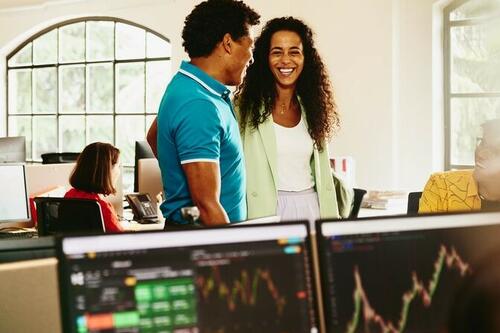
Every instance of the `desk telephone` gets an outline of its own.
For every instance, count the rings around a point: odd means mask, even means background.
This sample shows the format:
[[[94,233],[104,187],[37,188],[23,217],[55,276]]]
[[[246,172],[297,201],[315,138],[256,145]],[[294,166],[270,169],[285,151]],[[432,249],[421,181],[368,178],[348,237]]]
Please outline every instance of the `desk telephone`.
[[[134,220],[138,222],[143,224],[158,223],[160,222],[157,215],[157,211],[148,193],[137,193],[135,194],[129,194],[125,196],[133,212],[134,216]]]

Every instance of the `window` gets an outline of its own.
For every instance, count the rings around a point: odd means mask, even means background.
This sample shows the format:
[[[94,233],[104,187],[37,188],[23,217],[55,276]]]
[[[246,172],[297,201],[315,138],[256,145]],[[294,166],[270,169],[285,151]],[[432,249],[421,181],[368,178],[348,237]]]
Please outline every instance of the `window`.
[[[112,143],[121,150],[121,160],[124,167],[124,185],[127,189],[133,180],[131,176],[134,162],[134,141],[144,140],[147,129],[155,117],[165,88],[171,76],[171,46],[169,40],[159,34],[130,22],[117,19],[95,17],[68,21],[46,29],[25,42],[7,57],[7,131],[10,136],[21,135],[27,138],[27,161],[41,161],[41,154],[48,152],[79,152],[89,143],[99,141]]]
[[[500,117],[500,4],[498,0],[459,0],[451,3],[444,11],[444,59],[445,127],[446,131],[445,138],[446,152],[445,161],[447,169],[471,167],[474,163],[474,150],[481,133],[480,126],[484,121]]]

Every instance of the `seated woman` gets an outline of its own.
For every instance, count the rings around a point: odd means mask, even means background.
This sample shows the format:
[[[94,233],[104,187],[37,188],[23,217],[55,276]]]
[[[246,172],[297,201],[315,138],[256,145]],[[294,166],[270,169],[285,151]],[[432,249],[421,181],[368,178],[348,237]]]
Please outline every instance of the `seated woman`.
[[[474,169],[442,172],[433,174],[429,179],[423,191],[419,206],[419,213],[450,212],[484,210],[500,210],[500,119],[493,119],[482,124],[483,133],[483,137],[480,143],[476,148],[475,153],[475,164]]]
[[[109,195],[115,193],[115,183],[120,173],[119,162],[119,150],[110,144],[98,142],[87,145],[79,156],[74,169],[70,177],[70,183],[73,188],[65,194],[65,198],[89,199],[97,201],[101,208],[106,232],[121,232],[123,230],[119,223],[117,215],[113,207],[110,203],[103,200],[103,196]]]

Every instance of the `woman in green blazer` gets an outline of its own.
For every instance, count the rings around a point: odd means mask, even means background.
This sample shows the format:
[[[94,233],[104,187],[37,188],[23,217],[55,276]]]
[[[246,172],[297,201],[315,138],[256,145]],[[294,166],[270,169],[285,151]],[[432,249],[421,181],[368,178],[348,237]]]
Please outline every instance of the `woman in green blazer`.
[[[290,17],[272,19],[265,26],[255,43],[254,60],[235,96],[235,103],[239,119],[246,162],[248,219],[272,215],[281,215],[283,220],[296,219],[339,218],[341,216],[329,162],[327,142],[339,125],[339,119],[326,69],[314,45],[312,30],[300,20]]]

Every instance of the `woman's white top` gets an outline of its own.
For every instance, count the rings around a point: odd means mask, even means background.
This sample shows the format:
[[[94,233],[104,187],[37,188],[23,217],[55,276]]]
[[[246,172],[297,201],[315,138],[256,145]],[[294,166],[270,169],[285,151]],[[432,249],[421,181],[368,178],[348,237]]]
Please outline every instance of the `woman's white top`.
[[[275,135],[276,139],[277,157],[278,191],[302,191],[314,187],[315,183],[310,164],[313,152],[313,141],[308,132],[306,123],[303,116],[300,121],[295,127],[288,128],[274,123]]]

